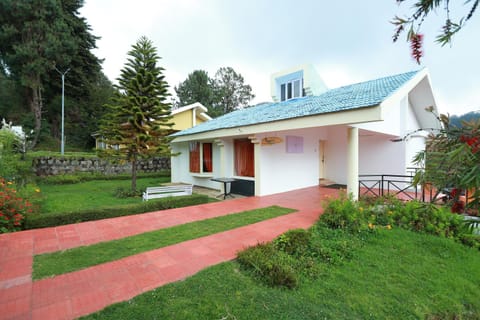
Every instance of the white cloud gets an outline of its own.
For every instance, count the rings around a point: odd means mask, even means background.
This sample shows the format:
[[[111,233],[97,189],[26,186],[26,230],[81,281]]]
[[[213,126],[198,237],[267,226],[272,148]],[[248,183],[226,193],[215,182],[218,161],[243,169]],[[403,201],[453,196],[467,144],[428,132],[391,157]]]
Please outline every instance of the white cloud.
[[[104,71],[111,80],[117,78],[126,60],[127,52],[140,36],[144,35],[152,40],[162,58],[161,63],[166,70],[166,76],[172,88],[187,77],[193,70],[204,69],[212,76],[221,66],[230,66],[243,75],[247,83],[252,86],[256,97],[254,102],[270,100],[270,75],[275,72],[299,64],[312,63],[330,88],[375,78],[419,69],[425,65],[429,68],[438,101],[451,113],[466,112],[480,108],[479,78],[480,68],[477,57],[480,45],[475,39],[480,28],[480,20],[477,16],[456,36],[452,47],[441,47],[433,42],[444,17],[432,15],[422,29],[426,33],[424,65],[419,67],[409,55],[409,48],[403,37],[395,45],[391,41],[394,27],[388,22],[397,14],[401,15],[410,8],[405,4],[399,7],[393,1],[345,2],[302,0],[294,2],[280,2],[272,0],[252,0],[234,1],[212,0],[101,0],[87,0],[81,12],[93,29],[93,34],[103,38],[97,42],[99,48],[95,53],[101,58],[105,58]]]

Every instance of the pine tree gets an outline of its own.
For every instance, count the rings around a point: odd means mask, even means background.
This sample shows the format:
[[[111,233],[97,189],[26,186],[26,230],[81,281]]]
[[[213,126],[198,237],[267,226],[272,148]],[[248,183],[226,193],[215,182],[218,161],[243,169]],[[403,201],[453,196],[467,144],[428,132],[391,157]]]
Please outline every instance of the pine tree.
[[[106,106],[109,110],[102,120],[101,131],[104,142],[110,146],[116,146],[108,149],[106,154],[128,161],[132,166],[132,193],[136,192],[137,163],[140,158],[147,158],[153,156],[171,156],[171,150],[169,144],[171,139],[167,136],[171,131],[172,124],[171,105],[167,102],[168,92],[168,85],[163,76],[164,69],[156,64],[160,58],[157,54],[152,42],[145,37],[141,37],[128,53],[129,57],[118,79],[119,85],[115,87],[119,90],[112,99],[112,103]]]

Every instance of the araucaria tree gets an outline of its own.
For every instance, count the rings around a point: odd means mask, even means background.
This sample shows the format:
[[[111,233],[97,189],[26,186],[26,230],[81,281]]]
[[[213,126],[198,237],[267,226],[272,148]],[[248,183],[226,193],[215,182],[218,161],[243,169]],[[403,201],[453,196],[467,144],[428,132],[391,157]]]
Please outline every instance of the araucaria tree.
[[[168,92],[168,85],[163,76],[164,69],[158,65],[159,58],[151,41],[145,37],[141,37],[128,53],[129,57],[118,79],[117,92],[109,105],[107,105],[108,111],[102,120],[101,131],[104,141],[109,147],[104,153],[119,159],[130,162],[132,166],[132,192],[136,192],[137,164],[139,159],[154,156],[168,156],[172,153],[169,145],[170,139],[168,135],[172,128],[171,104],[167,102]]]

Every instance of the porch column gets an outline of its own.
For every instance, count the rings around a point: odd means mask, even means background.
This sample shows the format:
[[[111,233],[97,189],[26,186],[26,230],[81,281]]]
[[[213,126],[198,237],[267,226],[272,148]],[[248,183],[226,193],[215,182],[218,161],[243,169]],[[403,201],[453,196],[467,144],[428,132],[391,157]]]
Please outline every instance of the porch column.
[[[358,128],[354,127],[349,127],[347,137],[347,145],[348,149],[347,154],[348,159],[347,183],[347,192],[352,195],[353,200],[358,200],[358,190],[359,186],[358,181],[358,175],[359,171],[358,166],[358,153],[359,149],[358,142]]]
[[[254,171],[255,179],[254,183],[255,189],[255,196],[256,196],[260,195],[261,190],[260,185],[261,187],[261,167],[260,163],[261,163],[260,159],[261,155],[261,147],[260,140],[255,137],[257,136],[249,136],[250,141],[254,144]]]
[[[221,177],[225,177],[225,148],[224,141],[220,139],[215,139],[214,142],[219,148],[220,167],[219,176]],[[225,192],[223,183],[221,183],[221,192]]]
[[[225,154],[224,141],[220,139],[215,139],[214,142],[219,148],[220,162],[220,177],[225,177]]]

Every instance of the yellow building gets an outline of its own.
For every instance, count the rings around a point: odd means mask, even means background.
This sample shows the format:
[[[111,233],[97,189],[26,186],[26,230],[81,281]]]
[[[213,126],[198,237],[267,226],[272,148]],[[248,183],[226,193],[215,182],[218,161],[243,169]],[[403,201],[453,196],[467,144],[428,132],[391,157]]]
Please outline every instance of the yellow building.
[[[207,113],[207,108],[200,103],[197,102],[171,111],[173,117],[172,121],[174,124],[172,128],[175,132],[187,129],[212,119]]]
[[[207,108],[200,103],[197,102],[192,104],[185,106],[172,110],[172,121],[174,124],[172,128],[173,132],[181,131],[192,127],[212,119],[207,113]],[[101,140],[98,133],[92,135],[96,141],[96,149],[106,149],[106,143]],[[117,148],[119,147],[113,146],[109,146],[109,148]]]

